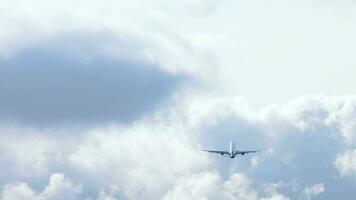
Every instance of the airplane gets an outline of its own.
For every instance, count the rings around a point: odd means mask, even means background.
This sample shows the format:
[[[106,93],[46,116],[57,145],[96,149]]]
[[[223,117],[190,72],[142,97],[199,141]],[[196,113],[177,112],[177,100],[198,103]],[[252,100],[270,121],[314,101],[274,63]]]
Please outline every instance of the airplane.
[[[236,155],[244,155],[250,153],[255,153],[261,151],[259,150],[242,151],[236,150],[236,143],[234,142],[230,142],[230,147],[229,151],[224,151],[208,150],[201,150],[204,151],[211,153],[216,153],[222,155],[226,155],[224,154],[230,155],[228,156],[232,159],[236,157]]]

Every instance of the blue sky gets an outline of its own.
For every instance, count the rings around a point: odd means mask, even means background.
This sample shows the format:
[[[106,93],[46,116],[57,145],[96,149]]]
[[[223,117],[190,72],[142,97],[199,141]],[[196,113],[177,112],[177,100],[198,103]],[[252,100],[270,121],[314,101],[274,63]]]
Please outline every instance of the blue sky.
[[[25,1],[5,1],[0,5],[0,131],[0,200],[90,200],[157,199],[169,200],[184,199],[269,200],[354,199],[356,183],[356,99],[355,92],[356,40],[356,3],[350,0],[271,1],[253,0],[246,1],[218,0],[170,1],[165,0],[147,1],[54,1],[35,0]],[[230,141],[235,141],[240,149],[264,149],[261,153],[231,160],[202,152],[201,148],[225,149]]]

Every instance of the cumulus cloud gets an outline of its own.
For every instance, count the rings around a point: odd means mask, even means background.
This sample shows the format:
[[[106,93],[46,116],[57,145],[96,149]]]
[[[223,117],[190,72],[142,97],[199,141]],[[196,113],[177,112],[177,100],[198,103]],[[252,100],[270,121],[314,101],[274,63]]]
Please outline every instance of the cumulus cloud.
[[[167,192],[162,199],[166,200],[185,199],[191,200],[196,199],[217,199],[215,198],[230,200],[238,199],[255,200],[284,200],[289,199],[282,194],[275,191],[267,193],[269,194],[261,194],[253,188],[251,180],[247,177],[241,174],[232,174],[228,180],[222,181],[220,176],[216,172],[206,171],[208,172],[199,173],[177,179],[177,180],[172,189]],[[74,182],[61,173],[55,173],[51,175],[48,185],[40,192],[33,189],[25,182],[11,183],[6,184],[1,192],[1,200],[47,200],[62,199],[77,200],[85,198],[87,200],[91,199],[104,200],[115,200],[119,199],[117,194],[118,190],[117,187],[112,186],[108,192],[104,191],[99,191],[97,197],[86,197],[82,192],[82,185]],[[145,199],[150,199],[146,197],[142,197]],[[263,197],[265,195],[268,197]]]
[[[335,184],[335,169],[342,170],[337,163],[350,163],[348,160],[341,162],[337,155],[346,141],[341,126],[335,124],[347,124],[347,118],[339,117],[350,114],[337,115],[339,109],[344,110],[344,106],[333,106],[334,104],[343,105],[343,100],[330,98],[318,97],[301,98],[284,105],[275,105],[260,111],[253,111],[242,98],[222,98],[204,94],[183,93],[177,96],[174,101],[153,113],[148,117],[131,124],[102,125],[85,130],[69,129],[47,129],[2,127],[2,137],[11,142],[1,142],[2,155],[1,163],[12,163],[12,168],[4,168],[2,183],[5,185],[18,180],[26,180],[30,184],[43,186],[44,178],[59,170],[82,184],[81,196],[96,198],[161,199],[159,198],[176,199],[181,197],[192,198],[214,198],[219,197],[227,199],[291,199],[306,196],[306,190],[311,198],[321,191],[320,187],[305,189],[310,183],[321,182],[330,185]],[[239,149],[260,148],[264,150],[256,157],[229,160],[201,152],[198,146],[226,149],[229,140],[237,140]],[[339,191],[331,187],[322,191],[331,196]],[[287,183],[297,181],[292,185],[272,186],[281,181]],[[27,166],[33,170],[31,174],[26,173]],[[112,186],[118,187],[112,192],[108,189]],[[333,123],[328,123],[332,115]],[[24,137],[18,137],[21,131]],[[313,173],[316,168],[319,173]]]
[[[163,199],[165,200],[186,199],[214,199],[235,200],[239,199],[244,200],[288,200],[289,198],[280,193],[275,190],[272,192],[259,192],[254,188],[255,184],[249,178],[242,174],[236,173],[232,174],[227,180],[223,181],[221,179],[217,174],[210,172],[204,172],[206,173],[196,174],[191,177],[179,179],[173,190],[169,191]]]
[[[119,199],[114,196],[116,196],[118,192],[118,188],[113,186],[112,186],[109,192],[104,191],[100,191],[98,195],[98,200],[117,200]]]
[[[354,175],[356,172],[356,150],[354,149],[352,149],[338,155],[335,161],[335,165],[336,167],[339,171],[342,176]]]
[[[4,200],[52,200],[59,199],[78,200],[82,189],[80,184],[73,183],[72,181],[64,176],[65,175],[60,173],[56,173],[51,175],[48,185],[44,188],[42,192],[38,192],[29,187],[26,183],[22,182],[7,184],[4,186],[1,195],[1,199]]]
[[[314,185],[313,186],[307,187],[304,190],[305,196],[306,194],[307,199],[311,199],[316,196],[324,192],[325,190],[324,184],[320,183]]]
[[[69,157],[71,164],[80,171],[94,177],[97,183],[110,184],[117,184],[122,187],[122,191],[129,199],[148,199],[159,198],[159,195],[172,186],[178,177],[194,173],[205,168],[207,163],[205,159],[194,145],[186,137],[183,132],[175,127],[167,127],[156,124],[156,126],[139,125],[128,128],[113,127],[108,129],[102,129],[94,130],[78,147]]]
[[[228,167],[230,163],[217,159],[216,163],[222,174],[227,174],[232,170],[253,170],[253,177],[271,181],[283,181],[288,182],[295,181],[290,177],[295,177],[298,182],[318,182],[322,180],[329,184],[334,184],[335,180],[331,174],[335,175],[335,169],[334,164],[337,154],[345,147],[353,147],[353,141],[349,139],[355,131],[345,132],[344,126],[348,127],[353,121],[355,101],[353,96],[338,97],[328,96],[306,96],[293,100],[286,104],[273,105],[259,111],[253,111],[243,99],[229,98],[216,98],[204,95],[193,97],[189,96],[186,104],[180,100],[180,105],[186,110],[191,121],[187,122],[197,134],[196,139],[205,147],[210,147],[220,149],[226,148],[229,140],[238,140],[238,148],[245,149],[257,146],[265,150],[259,156],[251,158],[251,163],[243,160],[238,162],[240,166]],[[332,196],[337,190],[329,187],[325,192]],[[174,116],[180,116],[183,120],[187,117],[181,117],[181,109],[176,109]],[[319,173],[312,173],[317,169]]]
[[[217,174],[206,172],[207,173],[196,174],[190,177],[180,178],[177,183],[172,190],[168,191],[168,193],[164,196],[163,200],[169,200],[190,199],[217,199],[215,198],[223,199],[227,198],[221,190],[221,186],[219,186],[220,182],[219,177]]]

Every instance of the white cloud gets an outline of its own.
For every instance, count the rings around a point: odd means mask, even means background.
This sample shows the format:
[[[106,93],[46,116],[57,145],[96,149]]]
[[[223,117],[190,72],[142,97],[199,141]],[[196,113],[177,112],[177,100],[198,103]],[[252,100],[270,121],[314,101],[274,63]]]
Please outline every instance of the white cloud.
[[[119,190],[116,186],[113,186],[111,187],[109,192],[104,191],[100,191],[98,195],[98,198],[96,199],[101,200],[118,200],[118,198],[114,197],[118,194]]]
[[[339,171],[342,176],[352,175],[356,175],[356,149],[352,149],[354,150],[349,150],[341,154],[337,155],[337,157],[335,161],[335,165],[336,167]]]
[[[252,168],[256,168],[257,164],[258,166],[259,157],[257,156],[255,156],[250,159],[251,166]]]
[[[99,200],[118,200],[118,199],[110,194],[102,193],[100,193],[98,199]]]
[[[16,183],[18,184],[6,185],[4,187],[1,197],[2,200],[23,200],[21,199],[30,200],[36,200],[38,199],[36,196],[35,192],[25,183]]]
[[[258,199],[258,192],[251,188],[251,182],[249,179],[249,178],[242,174],[234,174],[224,183],[224,187],[229,194],[229,196],[233,197],[235,199],[249,200],[253,200]]]
[[[74,183],[69,179],[64,176],[65,175],[60,173],[56,173],[51,175],[50,180],[48,186],[46,186],[42,192],[38,192],[29,187],[26,183],[20,182],[18,183],[6,184],[3,189],[1,195],[1,200],[55,200],[59,199],[74,200],[78,200],[82,189],[81,185]]]
[[[260,199],[263,200],[289,200],[289,198],[284,196],[285,195],[279,194],[273,194],[272,196],[265,198]]]
[[[220,190],[223,189],[219,186],[220,182],[220,178],[218,174],[210,172],[195,174],[189,177],[185,177],[178,179],[176,184],[172,190],[168,191],[166,195],[163,198],[163,200],[176,200],[185,199],[189,200],[198,199],[202,200],[205,199],[227,199],[227,198],[223,191]]]
[[[216,172],[207,171],[179,178],[178,179],[171,189],[167,191],[162,198],[164,200],[187,199],[187,200],[200,199],[214,199],[235,200],[239,199],[246,200],[285,200],[290,199],[282,194],[277,192],[277,190],[267,192],[266,194],[260,193],[254,188],[254,184],[249,178],[242,174],[233,174],[224,182]],[[75,183],[61,173],[55,173],[51,175],[49,183],[41,192],[36,191],[23,182],[12,183],[6,184],[1,192],[1,200],[55,200],[59,199],[78,200],[83,199],[82,186],[80,183]],[[119,189],[115,186],[112,186],[108,192],[100,190],[96,198],[86,197],[86,200],[96,199],[99,200],[118,200]],[[148,198],[144,196],[143,198]]]
[[[276,183],[271,183],[265,184],[265,189],[266,196],[260,199],[263,200],[289,200],[290,198],[278,192],[279,188],[286,187],[290,187],[291,185],[283,182],[280,182]]]
[[[69,157],[71,164],[79,170],[87,173],[91,176],[94,176],[98,183],[113,184],[118,184],[126,196],[131,199],[143,198],[147,199],[158,198],[160,194],[172,186],[177,178],[183,175],[188,175],[206,168],[207,162],[196,147],[189,141],[185,137],[184,133],[174,127],[165,127],[155,123],[155,126],[149,125],[134,125],[133,127],[123,128],[114,126],[109,128],[93,130]]]
[[[262,110],[262,119],[263,121],[267,120],[266,126],[276,125],[276,127],[270,127],[279,129],[281,132],[284,129],[290,129],[294,127],[303,132],[317,132],[321,129],[325,129],[323,134],[330,136],[337,134],[339,134],[345,143],[352,146],[354,144],[355,130],[353,125],[354,121],[356,101],[356,97],[354,95],[344,96],[306,95],[292,100],[288,103],[271,106],[264,110]]]
[[[312,186],[308,187],[307,186],[304,190],[304,194],[306,195],[307,199],[311,199],[316,196],[324,192],[325,190],[324,184],[323,183],[319,183]]]
[[[189,200],[198,199],[212,199],[235,200],[288,200],[289,198],[280,193],[276,190],[267,192],[261,192],[254,188],[255,184],[246,176],[242,174],[238,173],[231,174],[227,180],[223,181],[220,176],[215,173],[211,172],[203,172],[205,173],[196,174],[190,177],[185,177],[178,180],[174,188],[167,193],[163,199],[166,200],[185,199]]]

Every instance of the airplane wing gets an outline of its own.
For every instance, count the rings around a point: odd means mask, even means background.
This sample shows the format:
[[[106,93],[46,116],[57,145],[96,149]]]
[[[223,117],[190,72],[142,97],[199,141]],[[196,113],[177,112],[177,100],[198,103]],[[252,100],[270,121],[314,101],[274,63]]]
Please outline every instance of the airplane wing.
[[[235,152],[235,156],[236,155],[240,154],[243,155],[250,153],[255,153],[261,151],[259,150],[253,150],[251,151],[239,151]]]
[[[227,151],[222,151],[208,150],[201,150],[204,151],[211,153],[216,153],[222,155],[226,154],[230,155],[231,154]]]

